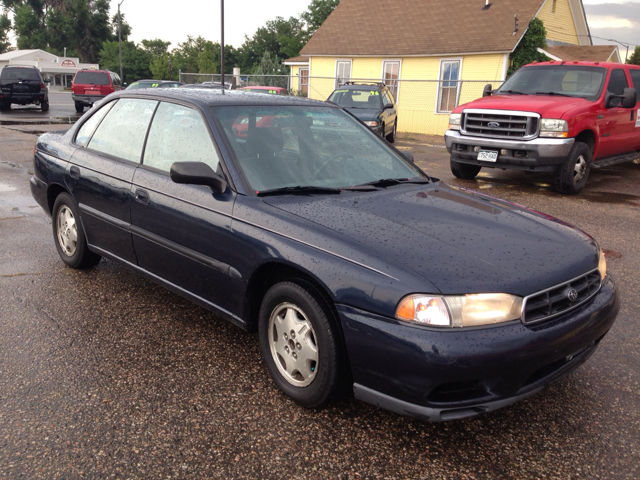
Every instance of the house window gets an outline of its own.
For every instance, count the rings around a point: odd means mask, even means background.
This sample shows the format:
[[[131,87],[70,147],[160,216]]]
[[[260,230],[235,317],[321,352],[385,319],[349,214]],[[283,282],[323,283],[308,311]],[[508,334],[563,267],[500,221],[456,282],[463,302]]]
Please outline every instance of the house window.
[[[384,84],[388,86],[392,93],[395,100],[397,101],[398,82],[400,75],[400,61],[383,61],[383,80]]]
[[[299,87],[298,89],[301,94],[308,97],[309,81],[309,68],[299,68]]]
[[[437,113],[447,113],[452,111],[456,108],[458,99],[459,87],[460,66],[461,62],[460,60],[450,60],[446,61],[442,61],[440,69],[440,80]]]
[[[341,85],[343,85],[347,82],[351,80],[351,60],[340,60],[336,62],[336,83],[335,88]]]

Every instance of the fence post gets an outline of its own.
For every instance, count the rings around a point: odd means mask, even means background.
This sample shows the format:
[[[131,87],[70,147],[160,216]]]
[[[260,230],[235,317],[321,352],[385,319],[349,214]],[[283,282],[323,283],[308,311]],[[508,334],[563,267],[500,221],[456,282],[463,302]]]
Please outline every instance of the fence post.
[[[180,68],[179,71],[179,82],[182,83],[183,83],[182,80],[182,73]]]

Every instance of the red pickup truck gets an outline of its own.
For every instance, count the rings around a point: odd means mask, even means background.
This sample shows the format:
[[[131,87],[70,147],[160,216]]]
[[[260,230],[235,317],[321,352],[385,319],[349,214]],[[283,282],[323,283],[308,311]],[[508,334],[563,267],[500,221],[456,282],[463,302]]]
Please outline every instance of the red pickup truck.
[[[457,178],[474,179],[483,167],[554,173],[554,184],[558,192],[568,194],[579,193],[585,186],[591,169],[638,159],[640,155],[640,105],[637,101],[637,91],[640,87],[640,66],[624,64],[593,62],[566,62],[552,61],[526,65],[515,72],[501,87],[494,91],[487,85],[481,98],[456,108],[450,116],[448,129],[445,134],[446,145],[451,157],[451,171]]]

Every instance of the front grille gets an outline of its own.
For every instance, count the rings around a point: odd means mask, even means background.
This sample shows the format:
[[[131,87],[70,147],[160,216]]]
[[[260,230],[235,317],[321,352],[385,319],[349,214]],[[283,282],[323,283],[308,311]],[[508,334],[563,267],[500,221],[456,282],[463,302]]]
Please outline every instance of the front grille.
[[[512,139],[517,140],[528,140],[534,138],[538,135],[539,121],[539,115],[526,112],[519,112],[488,110],[474,110],[466,110],[463,112],[462,133],[464,134],[484,137]]]
[[[584,303],[597,293],[601,285],[601,278],[597,269],[570,281],[526,297],[524,303],[522,320],[525,325],[536,324],[568,312],[573,309]],[[571,299],[569,293],[573,290],[578,295]]]

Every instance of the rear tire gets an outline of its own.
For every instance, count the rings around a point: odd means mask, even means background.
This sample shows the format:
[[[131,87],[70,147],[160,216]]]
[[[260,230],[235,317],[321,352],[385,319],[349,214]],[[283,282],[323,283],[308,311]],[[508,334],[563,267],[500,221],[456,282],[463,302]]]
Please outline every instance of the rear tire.
[[[4,101],[0,101],[0,110],[3,111],[10,111],[11,109],[11,103],[9,102]]]
[[[86,269],[92,267],[100,262],[101,256],[93,252],[88,249],[84,232],[79,215],[79,211],[73,198],[68,193],[61,193],[56,199],[54,205],[52,215],[52,225],[55,245],[60,257],[65,264],[72,268],[79,269]]]
[[[43,112],[47,112],[49,109],[49,103],[48,101],[45,101],[41,102],[41,111]]]
[[[337,326],[337,322],[331,310],[324,300],[315,290],[290,281],[285,281],[272,286],[263,298],[259,315],[259,331],[260,345],[267,368],[278,388],[299,405],[308,408],[321,408],[338,399],[344,392],[343,388],[349,378],[341,334]]]
[[[482,166],[466,164],[455,161],[453,155],[450,160],[450,165],[451,171],[455,177],[462,179],[466,179],[470,180],[475,178],[481,170]]]
[[[84,107],[84,105],[83,104],[79,102],[75,102],[75,109],[77,113],[83,113]]]
[[[590,171],[592,159],[592,155],[590,147],[586,144],[582,142],[576,142],[572,148],[564,163],[557,169],[554,180],[556,191],[562,194],[575,194],[580,193],[586,184]]]

